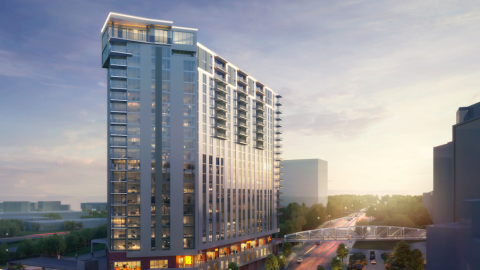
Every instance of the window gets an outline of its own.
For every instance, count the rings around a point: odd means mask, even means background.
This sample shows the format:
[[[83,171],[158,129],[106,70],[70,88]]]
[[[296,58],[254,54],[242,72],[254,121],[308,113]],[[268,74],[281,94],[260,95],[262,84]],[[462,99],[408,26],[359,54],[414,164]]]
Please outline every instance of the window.
[[[168,260],[151,260],[150,263],[150,268],[168,268]]]
[[[135,270],[139,270],[141,269],[141,265],[140,261],[131,261],[127,262],[113,262],[114,267],[115,265],[115,270],[127,270],[125,269],[131,270],[129,269]]]
[[[175,44],[194,45],[194,35],[193,33],[189,33],[183,32],[174,31],[173,34],[173,43]]]

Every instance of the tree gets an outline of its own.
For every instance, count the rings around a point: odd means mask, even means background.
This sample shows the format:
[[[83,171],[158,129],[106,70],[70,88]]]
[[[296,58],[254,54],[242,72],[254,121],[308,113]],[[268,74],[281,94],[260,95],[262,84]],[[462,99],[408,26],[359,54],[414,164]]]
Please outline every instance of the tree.
[[[279,266],[276,256],[272,254],[271,254],[267,256],[266,263],[266,270],[278,270]]]
[[[72,250],[75,249],[76,251],[78,250],[79,238],[77,234],[72,233],[68,235],[65,238],[66,243],[67,247],[68,250]]]
[[[16,269],[19,270],[25,270],[25,266],[21,263],[19,263],[16,265]]]
[[[330,268],[333,270],[341,270],[343,269],[343,265],[339,258],[338,257],[334,257],[331,262],[330,264]]]
[[[0,245],[0,265],[6,265],[6,264],[8,257],[8,250],[7,252],[8,246],[6,242],[2,242],[4,243]]]
[[[286,258],[284,254],[282,253],[278,253],[277,255],[277,259],[279,267],[282,269],[284,269],[286,266]]]
[[[288,257],[292,254],[292,246],[290,242],[284,242],[283,245],[283,252],[287,258]]]
[[[317,270],[328,270],[323,266],[319,265],[317,268]]]
[[[81,249],[87,246],[87,241],[85,237],[85,235],[84,237],[83,235],[79,237],[79,241],[78,248]]]
[[[345,245],[346,244],[341,243],[337,248],[336,252],[338,257],[341,258],[342,262],[343,265],[343,259],[347,257],[348,255],[348,250]]]
[[[25,238],[27,239],[22,239],[19,243],[17,247],[17,253],[21,253],[25,255],[23,256],[30,256],[34,254],[35,252],[35,246],[33,240],[29,238]]]
[[[287,220],[285,224],[285,234],[290,234],[295,232],[294,229],[294,227],[291,221],[289,220]]]
[[[228,270],[239,270],[239,268],[236,262],[230,262],[228,265]]]
[[[394,262],[398,265],[402,266],[404,268],[406,267],[411,258],[411,254],[412,252],[408,243],[404,241],[401,241],[396,244],[394,251]]]
[[[409,264],[409,269],[414,270],[423,270],[424,268],[424,263],[423,256],[422,252],[418,249],[414,249],[411,256],[411,260]]]
[[[93,233],[91,229],[89,228],[85,229],[82,230],[82,235],[85,236],[86,241],[87,239],[87,243],[88,245],[93,238]]]

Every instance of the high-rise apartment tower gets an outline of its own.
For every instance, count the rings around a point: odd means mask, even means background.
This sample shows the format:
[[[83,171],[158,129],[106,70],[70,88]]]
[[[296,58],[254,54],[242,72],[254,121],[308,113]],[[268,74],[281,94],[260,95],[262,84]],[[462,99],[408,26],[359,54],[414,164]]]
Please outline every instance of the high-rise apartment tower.
[[[205,270],[226,269],[228,263],[234,261],[244,268],[261,263],[269,253],[276,253],[276,247],[270,237],[277,232],[277,211],[280,193],[281,129],[281,96],[246,72],[197,42],[197,29],[174,26],[172,21],[155,20],[120,14],[110,13],[102,29],[102,67],[107,69],[108,131],[108,193],[109,233],[108,261],[110,269],[125,268],[196,268]]]

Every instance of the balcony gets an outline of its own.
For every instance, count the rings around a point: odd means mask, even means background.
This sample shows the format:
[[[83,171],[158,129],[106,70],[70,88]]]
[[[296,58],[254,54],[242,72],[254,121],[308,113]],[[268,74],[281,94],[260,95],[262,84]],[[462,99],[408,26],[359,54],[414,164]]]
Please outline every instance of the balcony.
[[[281,205],[278,205],[277,207],[276,205],[277,211],[278,209],[282,209],[285,208]]]
[[[263,143],[264,139],[263,136],[255,136],[254,140],[255,139],[257,141],[262,141]]]
[[[109,55],[126,56],[131,56],[133,55],[133,51],[129,49],[128,50],[126,46],[121,46],[111,45],[109,49]]]
[[[276,143],[275,148],[283,148],[283,144],[277,144]]]
[[[109,40],[114,41],[119,41],[130,40],[135,41],[155,43],[164,44],[172,44],[172,39],[173,38],[162,35],[148,35],[147,36],[146,31],[138,33],[139,32],[136,33],[131,31],[127,31],[120,29],[111,31],[113,30],[108,31],[108,36]]]
[[[263,150],[266,148],[264,146],[263,143],[257,143],[256,146],[256,148]]]
[[[275,161],[283,161],[283,158],[279,157],[275,157]],[[283,172],[280,172],[280,174],[283,174]]]
[[[283,106],[283,103],[281,101],[277,100],[275,104],[277,106]]]
[[[111,118],[110,121],[111,124],[127,124],[127,120],[125,119],[119,119]]]
[[[239,137],[237,141],[237,143],[241,144],[246,145],[248,144],[246,139],[244,139],[240,137]]]
[[[215,81],[220,82],[226,84],[225,78],[221,76],[220,76],[217,74],[215,74],[215,78],[214,76]]]
[[[216,84],[214,90],[218,92],[223,92],[221,93],[227,94],[227,90],[225,86],[218,84]]]
[[[275,136],[275,141],[283,141],[283,137],[281,137],[277,136],[276,138]]]
[[[246,86],[248,86],[247,81],[247,80],[239,76],[237,76],[237,81],[242,84]]]
[[[241,111],[245,111],[246,112],[248,110],[246,106],[244,105],[239,104],[237,107],[238,110]]]
[[[111,92],[110,95],[110,99],[112,100],[123,101],[127,101],[127,94],[124,92]]]
[[[274,168],[277,169],[283,168],[283,165],[275,165]]]
[[[283,185],[279,185],[278,188],[284,188]]]
[[[217,64],[219,63],[215,63],[215,70],[217,70],[225,74],[229,74],[228,73],[225,66],[223,65],[224,66]]]
[[[283,212],[277,212],[276,215],[278,216],[282,216],[283,214]]]
[[[283,153],[283,151],[276,150],[275,153],[277,155],[282,155]],[[280,164],[280,166],[281,166],[281,165]],[[283,167],[283,166],[282,165],[282,167]]]
[[[283,175],[283,171],[276,170],[275,173],[275,175]],[[276,159],[275,159],[275,161],[280,161]],[[281,160],[283,160],[282,158]]]
[[[110,169],[112,170],[110,171],[126,171],[126,165],[118,165],[112,164]]]
[[[226,105],[221,103],[217,103],[219,102],[216,103],[214,108],[217,110],[219,110],[226,111],[227,109]]]
[[[247,119],[247,114],[239,113],[237,116],[237,118],[247,120],[248,118]]]
[[[264,125],[263,121],[256,121],[255,124],[257,126],[264,126]]]
[[[237,133],[237,135],[238,135],[242,136],[247,137],[248,135],[247,131],[243,130],[239,130]]]
[[[275,116],[275,121],[283,121],[283,119],[280,115],[276,115],[278,116]]]
[[[126,58],[124,59],[118,59],[110,58],[110,67],[125,67],[123,68],[127,67],[127,62]]]
[[[217,110],[217,113],[215,113],[215,118],[220,119],[226,121],[227,119],[226,115],[224,114],[220,114]]]
[[[254,130],[254,133],[260,134],[264,134],[264,130],[262,128],[258,128]]]
[[[127,113],[127,108],[126,103],[121,104],[125,106],[123,106],[115,104],[117,106],[112,106],[112,105],[111,103],[110,110],[111,112],[122,113]]]
[[[239,121],[237,124],[237,126],[241,127],[248,128],[248,126],[246,122]]]
[[[224,133],[222,133],[216,132],[215,137],[221,139],[225,140],[227,139],[227,135]]]
[[[264,94],[264,91],[262,87],[256,86],[255,90],[256,90],[257,93]]]
[[[227,100],[225,96],[217,93],[215,95],[215,100],[224,101],[222,102],[227,102]]]
[[[246,97],[245,97],[241,95],[239,95],[237,99],[237,101],[242,102],[246,104],[248,102]]]
[[[218,123],[218,121],[215,125],[216,128],[218,129],[227,130],[227,125],[222,123]]]
[[[283,134],[283,131],[279,130],[277,130],[276,129],[275,134]]]
[[[275,111],[276,114],[283,114],[283,110],[278,109],[278,110]]]
[[[110,78],[114,78],[127,79],[127,70],[123,69],[109,69],[110,73]]]
[[[256,116],[255,117],[259,119],[264,119],[264,117],[263,113],[258,113],[254,115]]]
[[[110,82],[110,89],[115,90],[127,90],[127,83],[126,81],[112,80]]]
[[[257,96],[255,100],[257,103],[258,104],[263,104],[263,99],[261,97]]]
[[[276,126],[274,127],[278,128],[282,128],[284,126],[282,124],[278,123],[274,125]]]

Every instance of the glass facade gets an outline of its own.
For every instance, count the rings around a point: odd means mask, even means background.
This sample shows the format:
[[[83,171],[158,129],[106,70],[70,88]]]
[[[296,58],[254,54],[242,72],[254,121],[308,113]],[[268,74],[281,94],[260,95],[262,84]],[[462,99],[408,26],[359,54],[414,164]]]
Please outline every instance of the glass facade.
[[[144,257],[152,257],[151,261],[143,261],[144,267],[165,268],[174,264],[163,258],[154,259],[155,256],[176,256],[176,267],[190,267],[205,260],[208,256],[200,251],[208,246],[233,245],[219,252],[209,251],[210,258],[220,258],[232,254],[232,250],[257,249],[256,243],[232,245],[244,236],[263,237],[276,232],[276,210],[278,199],[279,161],[274,150],[278,148],[277,126],[278,116],[274,92],[224,59],[196,42],[196,31],[179,31],[175,28],[136,23],[131,26],[110,22],[102,36],[103,47],[102,66],[108,69],[108,141],[109,243],[111,251],[138,252]],[[250,252],[241,262],[250,261],[260,256]],[[223,261],[211,267],[225,267]],[[133,268],[140,267],[140,262],[132,262]],[[123,261],[113,267],[123,268]]]

